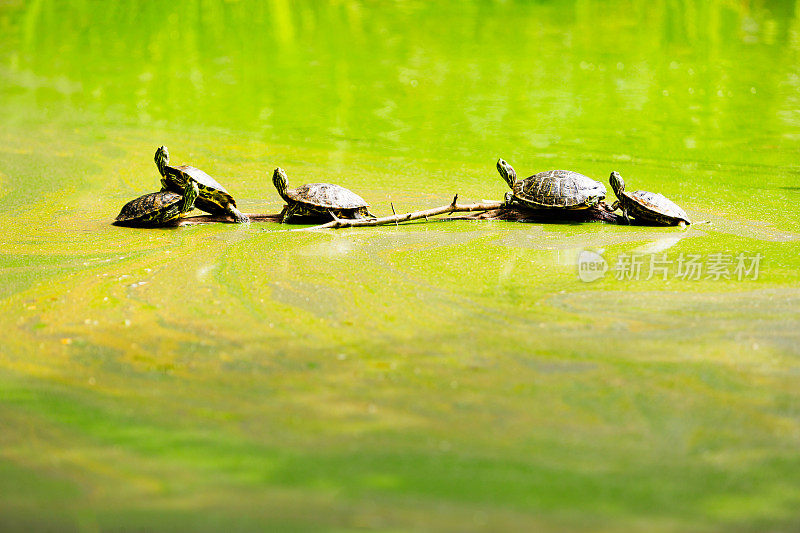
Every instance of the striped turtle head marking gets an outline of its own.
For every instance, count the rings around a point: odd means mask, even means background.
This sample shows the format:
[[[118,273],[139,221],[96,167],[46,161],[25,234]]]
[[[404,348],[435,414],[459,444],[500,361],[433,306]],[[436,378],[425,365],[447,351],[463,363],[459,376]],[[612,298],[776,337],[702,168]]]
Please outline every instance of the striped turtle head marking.
[[[169,153],[167,147],[162,145],[157,149],[155,153],[154,160],[158,168],[161,175],[166,177],[165,168],[169,163]]]
[[[285,172],[282,168],[278,167],[274,170],[273,179],[273,183],[281,197],[288,202],[292,201],[287,197],[287,177]]]
[[[511,165],[501,158],[497,162],[497,169],[501,176],[505,180],[509,187],[513,189],[515,182],[516,184],[517,178],[516,173]]]
[[[614,171],[611,174],[609,179],[611,186],[615,193],[618,197],[624,190],[625,184],[621,176],[618,172]]]

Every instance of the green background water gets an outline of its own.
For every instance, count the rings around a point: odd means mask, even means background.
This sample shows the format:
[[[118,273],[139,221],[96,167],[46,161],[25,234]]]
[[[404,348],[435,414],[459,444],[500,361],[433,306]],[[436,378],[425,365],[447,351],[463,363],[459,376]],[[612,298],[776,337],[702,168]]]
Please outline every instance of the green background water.
[[[800,3],[792,1],[516,2],[203,1],[115,2],[0,2],[0,527],[20,529],[99,530],[121,528],[195,529],[391,529],[702,530],[796,530],[800,525],[800,318],[798,205],[800,184]],[[165,230],[137,230],[109,225],[125,201],[159,187],[152,154],[159,144],[169,145],[174,163],[189,162],[223,181],[245,212],[277,212],[282,204],[268,180],[275,165],[286,169],[291,184],[330,180],[356,190],[380,213],[444,205],[458,192],[463,200],[500,199],[507,189],[493,167],[499,155],[523,174],[565,167],[605,181],[611,170],[622,172],[630,188],[663,192],[704,224],[686,230],[585,224],[527,224],[457,221],[307,233],[268,224],[200,226]],[[715,253],[762,255],[758,278],[684,280],[676,275],[679,256],[699,255],[706,266]],[[601,253],[613,269],[591,284],[577,279],[577,256],[586,249]],[[640,280],[617,280],[613,268],[628,253],[645,262]],[[647,278],[650,256],[670,261],[669,279]]]

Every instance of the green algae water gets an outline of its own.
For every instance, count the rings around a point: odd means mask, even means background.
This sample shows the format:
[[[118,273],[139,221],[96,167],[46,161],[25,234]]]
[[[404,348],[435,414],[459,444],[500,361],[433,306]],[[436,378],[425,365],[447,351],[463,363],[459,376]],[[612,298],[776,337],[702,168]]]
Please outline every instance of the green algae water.
[[[581,0],[558,2],[174,1],[170,2],[0,1],[0,526],[4,530],[300,530],[793,531],[800,527],[800,84],[800,4],[796,0],[646,2]],[[507,188],[493,166],[503,156],[523,176],[560,167],[606,182],[612,169],[621,172],[629,188],[662,192],[702,223],[685,229],[457,220],[332,231],[294,232],[274,223],[141,230],[110,225],[125,201],[160,188],[152,153],[163,143],[175,162],[199,166],[227,186],[244,212],[277,213],[283,206],[269,179],[276,165],[286,169],[291,186],[320,181],[339,183],[364,196],[378,215],[444,205],[457,193],[462,201],[503,198]]]

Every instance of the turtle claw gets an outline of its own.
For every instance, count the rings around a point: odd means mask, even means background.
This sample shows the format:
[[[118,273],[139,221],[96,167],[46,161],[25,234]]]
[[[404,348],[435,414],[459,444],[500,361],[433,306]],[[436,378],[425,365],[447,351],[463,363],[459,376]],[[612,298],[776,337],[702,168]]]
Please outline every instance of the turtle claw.
[[[228,204],[227,209],[228,213],[232,216],[235,222],[241,224],[249,223],[250,221],[249,217],[240,211],[234,206],[232,204]]]

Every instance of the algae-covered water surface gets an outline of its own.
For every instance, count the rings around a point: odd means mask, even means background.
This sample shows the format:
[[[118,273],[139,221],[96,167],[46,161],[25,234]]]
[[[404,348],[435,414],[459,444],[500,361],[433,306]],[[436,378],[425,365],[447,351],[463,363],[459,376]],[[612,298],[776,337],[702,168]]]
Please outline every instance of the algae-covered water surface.
[[[792,531],[800,528],[800,156],[800,3],[790,1],[564,2],[173,1],[169,2],[0,1],[0,504],[0,530],[325,530]],[[381,227],[304,232],[269,222],[139,230],[110,225],[125,201],[160,188],[152,153],[167,144],[174,163],[189,162],[223,182],[244,212],[277,213],[283,205],[269,179],[277,165],[287,170],[291,186],[328,180],[357,191],[378,215],[448,204],[456,192],[462,200],[501,199],[508,189],[493,166],[503,156],[523,177],[547,169],[568,168],[603,181],[616,169],[631,188],[662,192],[702,223],[687,228],[449,220]]]

